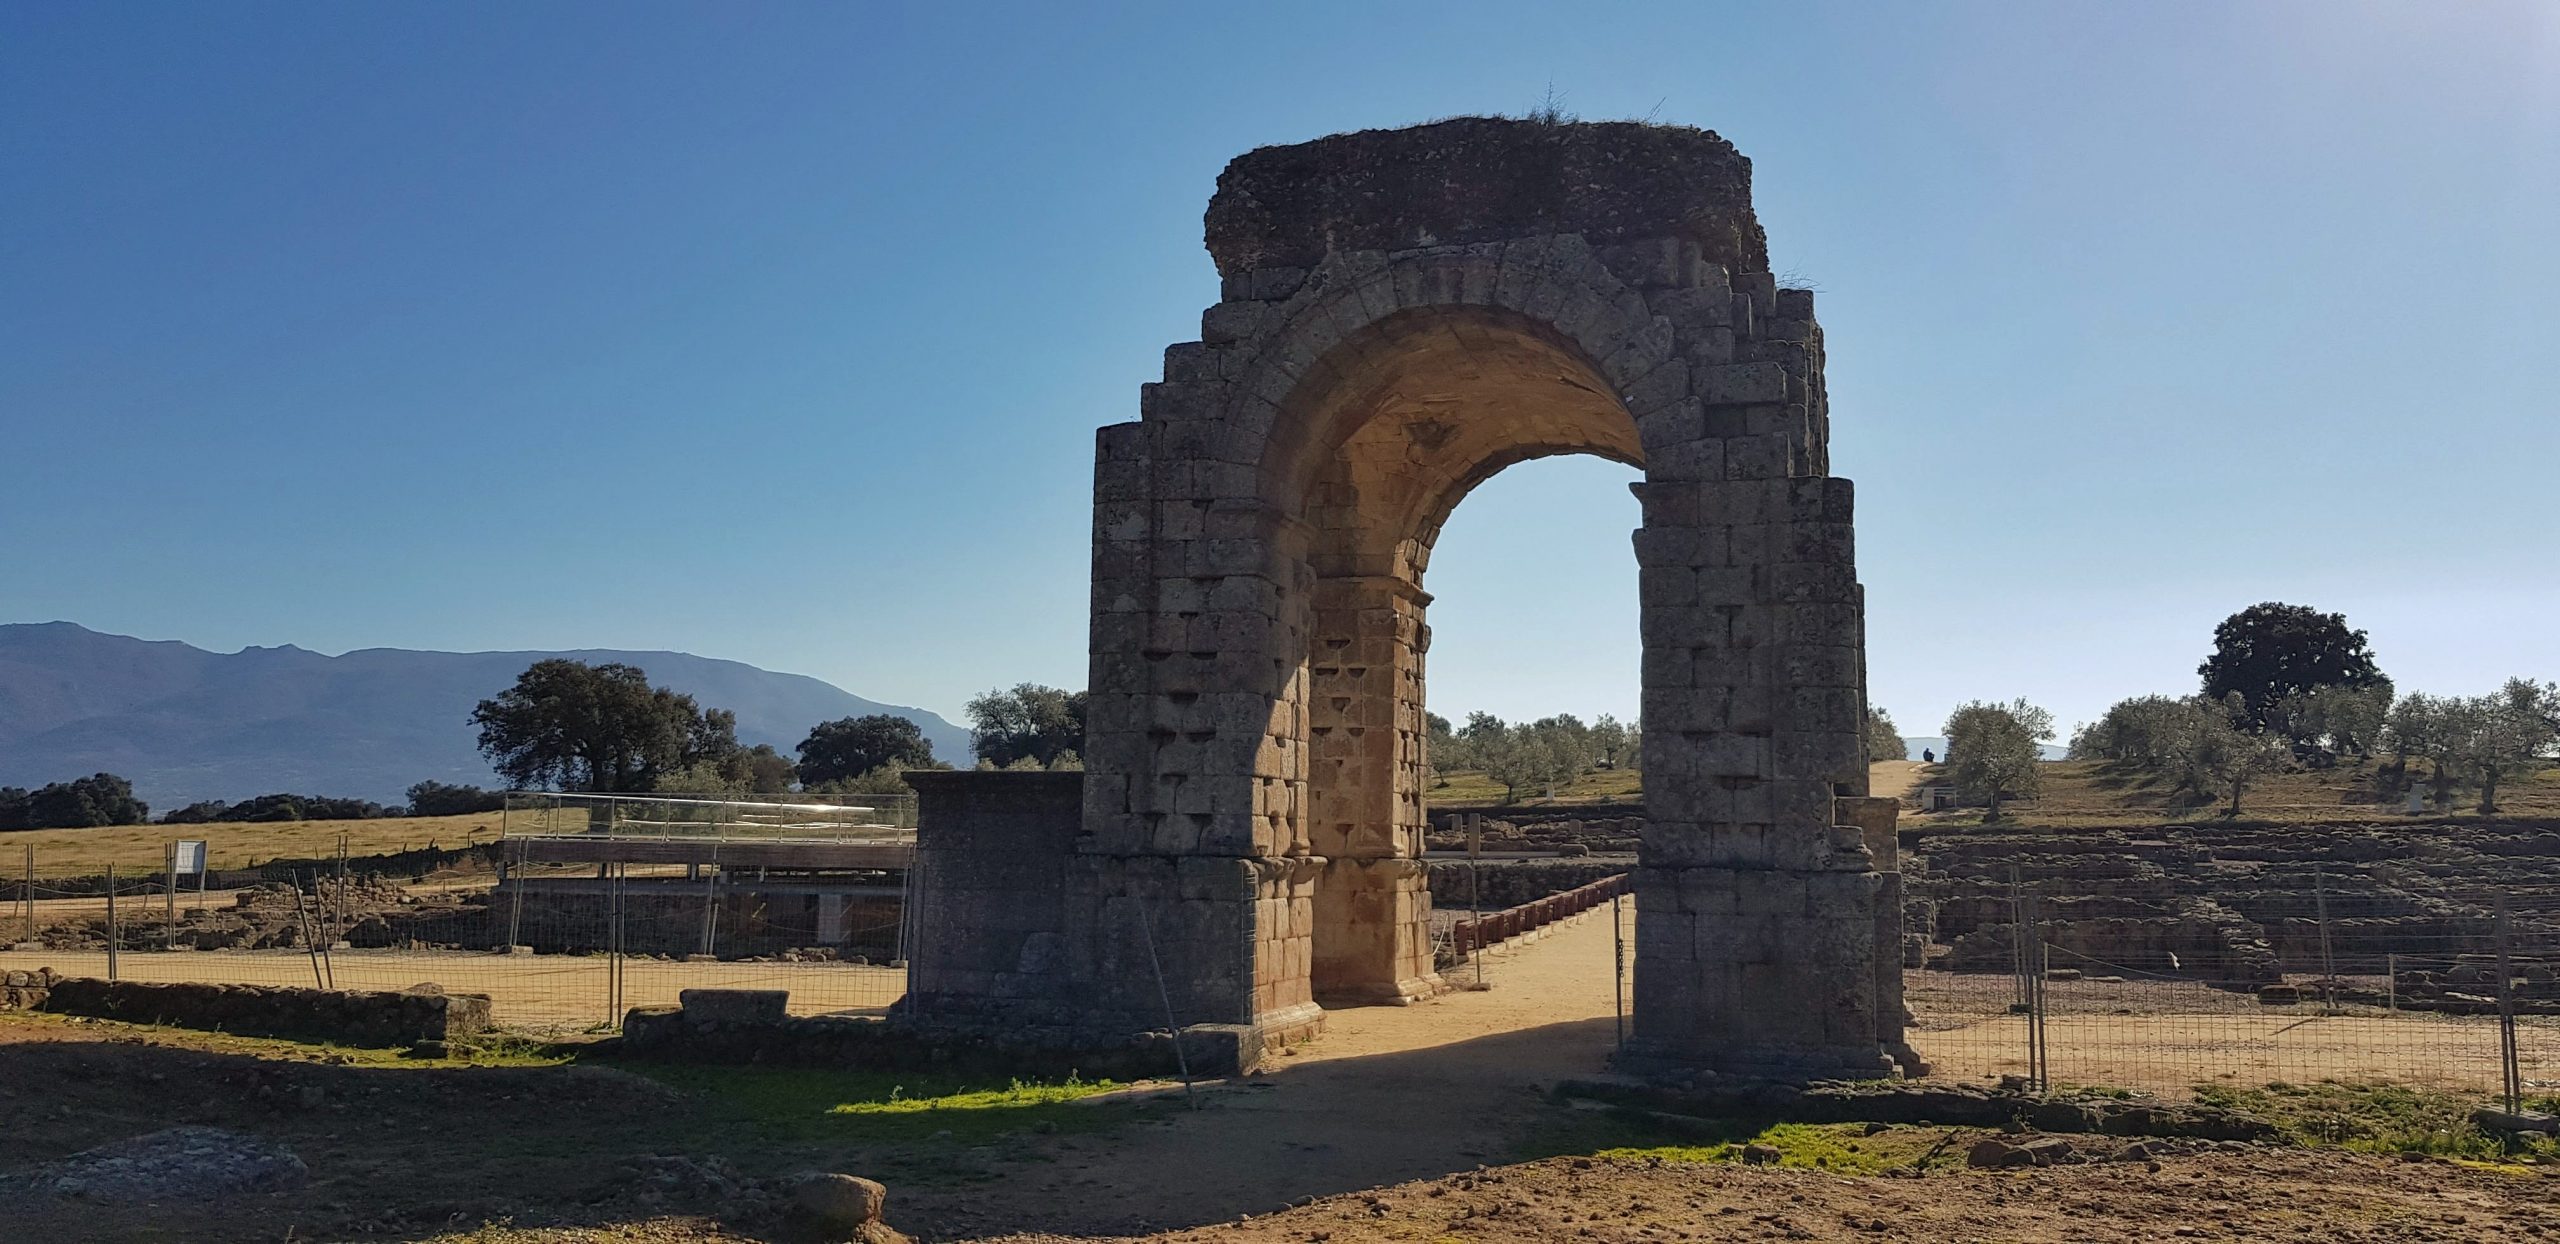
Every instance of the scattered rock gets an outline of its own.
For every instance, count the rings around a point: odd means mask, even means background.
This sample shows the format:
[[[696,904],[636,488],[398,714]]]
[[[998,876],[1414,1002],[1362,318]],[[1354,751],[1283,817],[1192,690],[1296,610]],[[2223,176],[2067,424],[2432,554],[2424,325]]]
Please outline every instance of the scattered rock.
[[[282,1146],[252,1136],[211,1127],[179,1126],[94,1148],[37,1168],[13,1179],[57,1196],[127,1203],[290,1191],[304,1185],[310,1174],[300,1158]]]
[[[791,1190],[792,1215],[803,1225],[833,1240],[858,1240],[866,1244],[907,1244],[905,1237],[887,1226],[880,1218],[885,1207],[886,1188],[876,1181],[839,1173],[815,1173],[802,1177]]]
[[[2000,1169],[2034,1166],[2034,1158],[2021,1147],[1996,1137],[1986,1137],[1974,1143],[1968,1152],[1968,1164],[1973,1167]]]

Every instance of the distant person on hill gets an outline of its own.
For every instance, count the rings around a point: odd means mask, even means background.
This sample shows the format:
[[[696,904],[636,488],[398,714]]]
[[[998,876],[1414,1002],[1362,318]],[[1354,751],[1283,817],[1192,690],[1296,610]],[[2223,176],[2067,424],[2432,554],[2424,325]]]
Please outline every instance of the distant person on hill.
[[[1923,763],[1935,764],[1935,757],[1933,749],[1924,749],[1923,754]]]

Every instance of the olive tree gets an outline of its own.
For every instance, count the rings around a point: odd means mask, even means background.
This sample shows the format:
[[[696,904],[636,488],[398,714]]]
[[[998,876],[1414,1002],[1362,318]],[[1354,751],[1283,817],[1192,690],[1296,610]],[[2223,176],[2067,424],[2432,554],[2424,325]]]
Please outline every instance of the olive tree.
[[[2005,704],[1972,701],[1958,707],[1942,727],[1948,746],[1947,770],[1962,794],[1987,801],[1986,820],[1998,820],[2004,797],[2032,797],[2040,792],[2041,743],[2053,737],[2052,714],[2021,699]]]

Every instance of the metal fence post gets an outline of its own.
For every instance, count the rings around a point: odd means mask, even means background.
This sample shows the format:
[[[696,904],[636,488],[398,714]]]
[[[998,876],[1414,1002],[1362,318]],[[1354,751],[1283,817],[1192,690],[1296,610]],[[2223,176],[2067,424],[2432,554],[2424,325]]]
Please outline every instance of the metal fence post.
[[[1470,919],[1474,924],[1474,935],[1471,939],[1469,951],[1476,986],[1482,989],[1484,982],[1482,950],[1485,940],[1480,888],[1479,865],[1483,818],[1481,813],[1468,813],[1466,821],[1466,839],[1468,851],[1468,872],[1470,883]]]
[[[177,862],[177,843],[172,839],[166,846],[164,874],[165,914],[163,937],[164,951],[174,951],[176,872]]]
[[[305,942],[316,988],[326,989],[331,986],[323,974],[322,953],[319,940],[320,921],[311,909],[317,904],[306,904],[300,872],[290,872],[287,877],[294,890],[297,925]],[[315,872],[313,884],[317,884]]]
[[[2500,889],[2497,896],[2496,923],[2499,1021],[2500,1025],[2502,1090],[2506,1109],[2511,1115],[2522,1109],[2522,1089],[2513,985],[2509,904],[2506,892]]]
[[[2022,1011],[2028,1001],[2026,933],[2026,917],[2020,868],[2013,864],[2011,868],[2011,922],[2013,1003]]]
[[[515,863],[513,871],[513,890],[506,948],[501,948],[507,953],[512,953],[513,947],[524,944],[521,935],[521,924],[525,900],[525,891],[529,879],[527,873],[528,839],[518,837]]]
[[[1626,1017],[1625,978],[1627,962],[1622,909],[1622,895],[1613,892],[1610,899],[1613,926],[1614,958],[1613,984],[1615,988],[1616,1047],[1623,1052],[1626,1041],[1625,1021]]]
[[[331,945],[342,938],[347,925],[348,881],[348,832],[340,831],[336,845],[336,888],[332,906],[333,915],[330,941]]]
[[[106,910],[108,930],[107,961],[109,982],[116,982],[119,978],[118,947],[121,938],[116,905],[116,881],[115,866],[111,863],[106,866]]]
[[[619,1030],[624,1009],[624,970],[626,959],[627,863],[614,865],[613,875],[608,884],[608,969],[607,974],[606,1027]]]
[[[707,957],[716,954],[716,920],[718,897],[719,867],[716,860],[716,845],[711,853],[713,858],[706,870],[705,904],[700,945],[700,953]]]
[[[2325,870],[2315,865],[2315,909],[2318,922],[2322,968],[2321,988],[2324,1013],[2335,1014],[2338,1010],[2336,999],[2336,973],[2332,948],[2331,927],[2326,903]]]
[[[2026,923],[2020,931],[2024,957],[2024,981],[2028,1020],[2029,1088],[2040,1093],[2050,1089],[2045,1022],[2045,965],[2040,913],[2036,895],[2022,895]]]

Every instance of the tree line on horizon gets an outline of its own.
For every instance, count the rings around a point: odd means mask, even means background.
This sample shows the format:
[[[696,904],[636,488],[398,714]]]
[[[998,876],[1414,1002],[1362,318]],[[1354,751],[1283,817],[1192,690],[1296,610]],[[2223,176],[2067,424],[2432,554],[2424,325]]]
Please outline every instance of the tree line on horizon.
[[[2224,816],[2240,816],[2250,784],[2272,773],[2387,758],[2371,776],[2378,796],[2398,799],[2411,787],[2411,764],[2424,764],[2428,803],[2439,812],[2450,810],[2460,790],[2477,790],[2477,812],[2496,813],[2501,784],[2548,764],[2560,748],[2560,686],[2520,675],[2481,695],[2399,694],[2370,651],[2366,632],[2350,628],[2342,614],[2268,601],[2233,614],[2216,627],[2212,650],[2198,668],[2200,688],[2187,696],[2147,695],[2124,699],[2072,734],[2066,755],[2153,775],[2201,801],[2223,801]],[[2055,736],[2051,714],[2021,699],[2007,703],[1969,702],[1958,707],[1943,727],[1948,749],[1942,769],[1964,797],[1987,804],[1986,819],[1997,819],[2004,799],[2035,796],[2041,788],[2041,745]]]
[[[654,685],[634,666],[553,658],[535,662],[510,687],[479,703],[468,718],[491,765],[511,787],[597,793],[736,794],[895,794],[909,791],[901,775],[907,770],[948,768],[914,721],[890,713],[854,716],[818,723],[787,758],[769,744],[741,745],[733,711],[702,707],[689,695]],[[991,769],[1078,769],[1086,694],[1026,683],[982,693],[968,703],[976,765]],[[204,800],[164,813],[163,825],[441,816],[496,811],[505,791],[430,780],[409,787],[406,805],[282,792],[231,801]],[[124,776],[102,773],[31,790],[0,786],[0,831],[145,824],[151,813]]]
[[[2496,812],[2499,787],[2547,762],[2560,744],[2560,687],[2519,676],[2483,696],[2396,695],[2366,640],[2339,615],[2269,601],[2234,614],[2217,627],[2195,694],[2128,697],[2071,735],[2068,756],[2151,772],[2200,799],[2228,798],[2225,814],[2239,816],[2250,783],[2276,771],[2388,757],[2373,776],[2379,794],[2392,799],[2420,780],[2440,811],[2463,789],[2477,790],[2479,811]],[[512,787],[596,793],[906,794],[905,771],[949,768],[913,720],[884,712],[817,723],[787,757],[769,744],[741,745],[734,713],[653,684],[638,666],[547,657],[470,713],[481,752]],[[1426,713],[1425,759],[1435,788],[1459,771],[1478,771],[1503,787],[1505,803],[1598,772],[1641,768],[1641,728],[1604,713],[1588,724],[1568,713],[1515,724],[1479,711],[1460,724]],[[1960,704],[1946,721],[1941,773],[1996,820],[2005,801],[2040,793],[2042,745],[2056,736],[2051,713],[2020,699]],[[974,696],[965,707],[978,769],[1080,770],[1087,693],[1025,682]],[[406,806],[281,792],[233,802],[201,801],[165,814],[163,824],[451,815],[497,810],[503,792],[426,780],[409,788]],[[0,830],[140,824],[150,813],[124,777],[104,772],[31,790],[0,787]],[[1866,721],[1870,756],[1901,758],[1907,752],[1888,712],[1871,706]]]
[[[1603,713],[1587,724],[1573,714],[1559,714],[1527,722],[1507,723],[1492,713],[1472,712],[1459,727],[1438,714],[1426,713],[1425,760],[1433,787],[1447,786],[1449,773],[1476,770],[1505,788],[1504,803],[1516,802],[1524,791],[1543,789],[1551,799],[1558,788],[1595,771],[1640,769],[1641,737],[1639,727]]]

